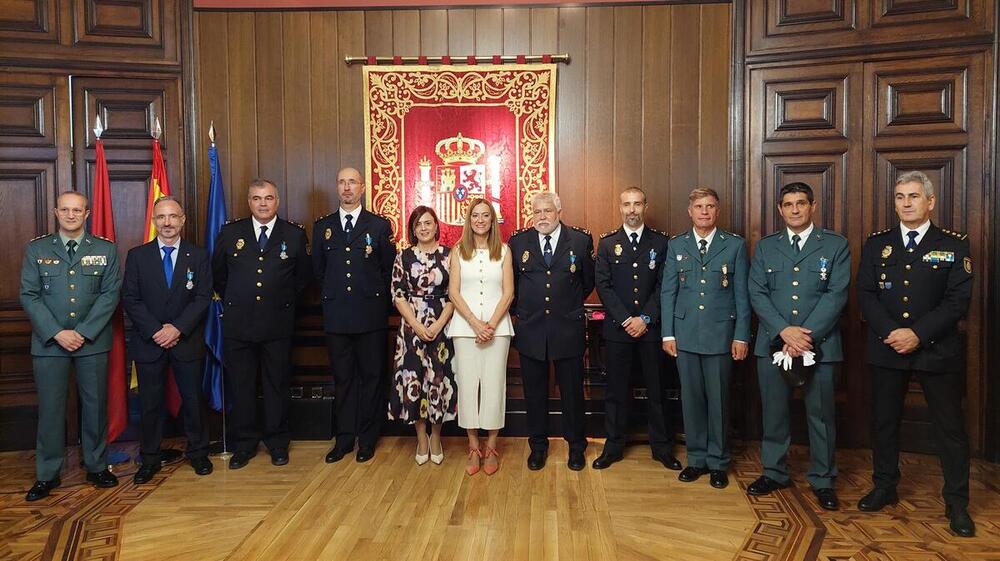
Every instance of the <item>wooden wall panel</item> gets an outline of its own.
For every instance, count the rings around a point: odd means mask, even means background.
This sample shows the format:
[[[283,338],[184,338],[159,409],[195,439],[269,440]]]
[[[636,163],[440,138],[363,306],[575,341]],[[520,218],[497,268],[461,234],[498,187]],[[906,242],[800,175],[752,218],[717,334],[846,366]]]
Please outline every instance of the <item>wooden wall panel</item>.
[[[187,10],[187,0],[0,0],[0,62],[19,65],[30,63],[45,66],[85,68],[95,68],[115,64],[133,64],[179,72],[181,62],[180,51],[180,18],[182,9]]]
[[[747,3],[747,40],[749,56],[791,60],[800,59],[810,51],[826,56],[837,52],[873,52],[945,44],[966,44],[992,37],[996,5],[992,0],[923,0],[917,1],[887,0],[761,0]]]
[[[659,6],[603,8],[503,8],[343,12],[195,12],[199,36],[216,35],[199,47],[199,135],[215,120],[232,216],[245,216],[248,212],[243,199],[247,182],[257,175],[268,175],[280,183],[285,217],[306,224],[336,208],[334,176],[338,167],[363,163],[363,124],[360,67],[343,64],[344,55],[384,55],[449,54],[453,56],[568,52],[572,63],[558,67],[556,188],[563,196],[566,222],[602,233],[619,224],[616,193],[628,185],[645,185],[656,210],[650,221],[655,227],[673,231],[687,226],[686,193],[700,183],[709,182],[729,199],[725,175],[728,161],[727,121],[729,60],[728,42],[718,37],[729,34],[730,6],[717,4],[701,6]],[[207,186],[208,169],[201,165],[199,183]],[[643,54],[636,45],[648,45],[655,50]]]

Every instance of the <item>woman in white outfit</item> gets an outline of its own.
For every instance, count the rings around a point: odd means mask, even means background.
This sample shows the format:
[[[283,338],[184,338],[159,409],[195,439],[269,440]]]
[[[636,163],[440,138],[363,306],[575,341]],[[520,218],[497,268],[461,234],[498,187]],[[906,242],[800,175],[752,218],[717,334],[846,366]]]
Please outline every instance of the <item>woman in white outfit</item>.
[[[512,260],[508,248],[502,241],[496,216],[492,204],[480,198],[472,200],[467,210],[461,238],[455,248],[450,263],[449,297],[457,312],[447,328],[447,334],[453,340],[455,351],[454,369],[458,394],[458,425],[467,430],[469,445],[467,473],[472,476],[481,469],[490,476],[499,469],[499,454],[497,450],[497,434],[504,425],[505,416],[507,354],[514,329],[508,313],[514,292]],[[485,451],[480,447],[479,429],[487,430],[488,435]]]

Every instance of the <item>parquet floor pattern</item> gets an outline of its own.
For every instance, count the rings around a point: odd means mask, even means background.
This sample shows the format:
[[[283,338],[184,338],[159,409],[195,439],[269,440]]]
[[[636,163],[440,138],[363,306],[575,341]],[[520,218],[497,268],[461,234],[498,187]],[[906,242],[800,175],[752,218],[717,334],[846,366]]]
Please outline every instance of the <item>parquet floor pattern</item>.
[[[760,473],[756,444],[736,449],[729,489],[710,489],[706,478],[687,485],[650,458],[648,447],[630,447],[625,460],[608,470],[573,472],[566,468],[566,445],[553,439],[547,468],[533,473],[523,465],[528,452],[525,438],[502,439],[503,467],[495,477],[464,475],[464,439],[446,439],[446,460],[443,466],[415,466],[411,438],[383,438],[373,461],[360,465],[350,456],[338,464],[324,464],[328,442],[294,443],[289,466],[274,468],[263,451],[243,470],[229,471],[217,460],[214,474],[198,478],[184,462],[166,467],[150,485],[133,486],[130,470],[121,470],[121,486],[101,491],[83,483],[80,469],[64,469],[63,485],[44,501],[25,503],[22,496],[34,478],[32,453],[0,453],[0,560],[269,560],[315,559],[388,560],[650,560],[995,561],[1000,559],[1000,465],[973,462],[971,512],[978,525],[978,537],[962,540],[949,533],[940,496],[941,476],[936,457],[905,454],[899,504],[876,514],[860,513],[854,504],[868,488],[870,463],[868,451],[839,450],[840,475],[836,485],[845,508],[832,514],[819,508],[804,479],[808,449],[793,447],[791,460],[796,487],[760,498],[746,496],[745,489]],[[588,449],[588,460],[600,453],[599,440]],[[66,465],[77,466],[79,458],[70,456]]]

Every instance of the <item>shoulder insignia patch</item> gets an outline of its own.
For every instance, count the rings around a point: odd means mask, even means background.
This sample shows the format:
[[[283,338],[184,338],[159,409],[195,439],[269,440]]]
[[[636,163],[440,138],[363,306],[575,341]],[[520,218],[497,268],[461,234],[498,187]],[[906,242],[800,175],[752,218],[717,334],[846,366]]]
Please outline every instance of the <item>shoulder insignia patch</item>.
[[[868,237],[870,238],[873,237],[887,233],[893,230],[893,228],[889,228],[887,229],[871,233]]]
[[[574,226],[570,226],[570,228],[585,234],[592,237],[592,236],[591,232],[587,229],[580,227]]]
[[[100,239],[110,243],[114,243],[113,241],[105,237],[100,236],[92,234],[91,233],[92,237]]]
[[[968,238],[968,234],[963,233],[955,231],[948,230],[946,229],[942,229],[943,232],[959,240],[965,240]]]
[[[30,240],[29,243],[44,238],[54,234],[44,234],[39,236],[38,236]]]
[[[738,234],[723,230],[720,229],[721,232],[734,238],[741,239],[742,239],[742,236]]]
[[[315,222],[319,222],[324,220],[336,214],[336,211],[333,212],[328,214],[320,217],[315,220]]]
[[[303,230],[305,230],[305,228],[303,225],[293,221],[288,220],[289,224],[293,225]]]
[[[535,229],[532,227],[526,227],[514,231],[511,235],[513,236],[521,234],[530,230],[531,230]]]
[[[618,232],[618,229],[616,229],[605,233],[600,236],[601,239],[603,239],[612,235]]]
[[[783,234],[783,230],[779,230],[777,231],[772,233],[761,237],[762,240],[765,239]]]

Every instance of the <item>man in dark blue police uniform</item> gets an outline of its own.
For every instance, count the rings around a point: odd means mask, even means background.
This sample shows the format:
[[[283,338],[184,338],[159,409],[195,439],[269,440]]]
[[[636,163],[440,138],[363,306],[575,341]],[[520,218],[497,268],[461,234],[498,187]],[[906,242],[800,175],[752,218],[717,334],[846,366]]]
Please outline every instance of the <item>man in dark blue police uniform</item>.
[[[337,434],[335,445],[326,456],[326,463],[338,462],[358,444],[356,462],[366,462],[374,456],[381,425],[387,410],[383,381],[386,375],[386,334],[390,301],[389,288],[395,251],[390,224],[387,220],[364,209],[361,204],[365,188],[360,172],[353,168],[344,168],[338,172],[337,186],[340,203],[338,211],[317,220],[313,230],[313,267],[320,284],[327,346],[336,389]]]
[[[967,235],[939,228],[930,221],[930,214],[936,202],[931,181],[922,172],[914,171],[901,175],[895,183],[894,201],[900,225],[871,235],[864,245],[857,281],[857,289],[863,317],[868,323],[866,357],[872,376],[873,400],[873,490],[859,501],[859,510],[876,511],[898,501],[896,487],[899,480],[899,431],[905,397],[911,376],[915,374],[922,386],[930,412],[944,477],[943,495],[951,530],[961,537],[975,536],[975,526],[967,510],[969,499],[969,447],[963,421],[962,402],[964,387],[964,350],[958,323],[967,313],[973,286],[972,263]]]
[[[607,379],[605,402],[607,439],[603,452],[592,464],[593,469],[605,469],[623,458],[628,420],[628,406],[631,400],[630,379],[634,361],[638,359],[646,386],[650,446],[653,458],[669,469],[679,470],[682,466],[673,455],[673,439],[667,423],[666,402],[662,384],[665,359],[660,350],[660,280],[668,239],[666,235],[645,225],[644,216],[647,207],[645,193],[637,187],[629,187],[620,194],[619,208],[623,222],[621,227],[603,235],[598,246],[595,277],[597,291],[606,310],[603,331],[606,348]]]
[[[291,367],[291,347],[297,297],[311,278],[306,234],[302,226],[276,217],[280,201],[275,183],[264,179],[255,179],[249,184],[248,201],[253,216],[225,224],[217,237],[213,259],[213,278],[215,290],[223,302],[224,359],[227,380],[233,396],[230,424],[235,451],[228,466],[232,469],[242,468],[256,455],[258,444],[262,438],[270,453],[273,465],[287,465],[290,437],[288,417]],[[256,422],[256,381],[259,368],[264,408],[263,431]]]
[[[548,400],[549,362],[553,361],[559,385],[564,437],[569,444],[568,468],[578,471],[585,467],[585,451],[587,444],[584,427],[583,358],[585,347],[585,300],[594,287],[594,264],[593,241],[588,231],[564,225],[560,222],[561,206],[558,196],[553,193],[536,193],[531,202],[533,213],[533,228],[522,230],[511,237],[509,244],[515,260],[515,313],[517,321],[513,343],[519,352],[527,413],[530,453],[527,463],[529,469],[536,470],[544,468],[548,447]]]

